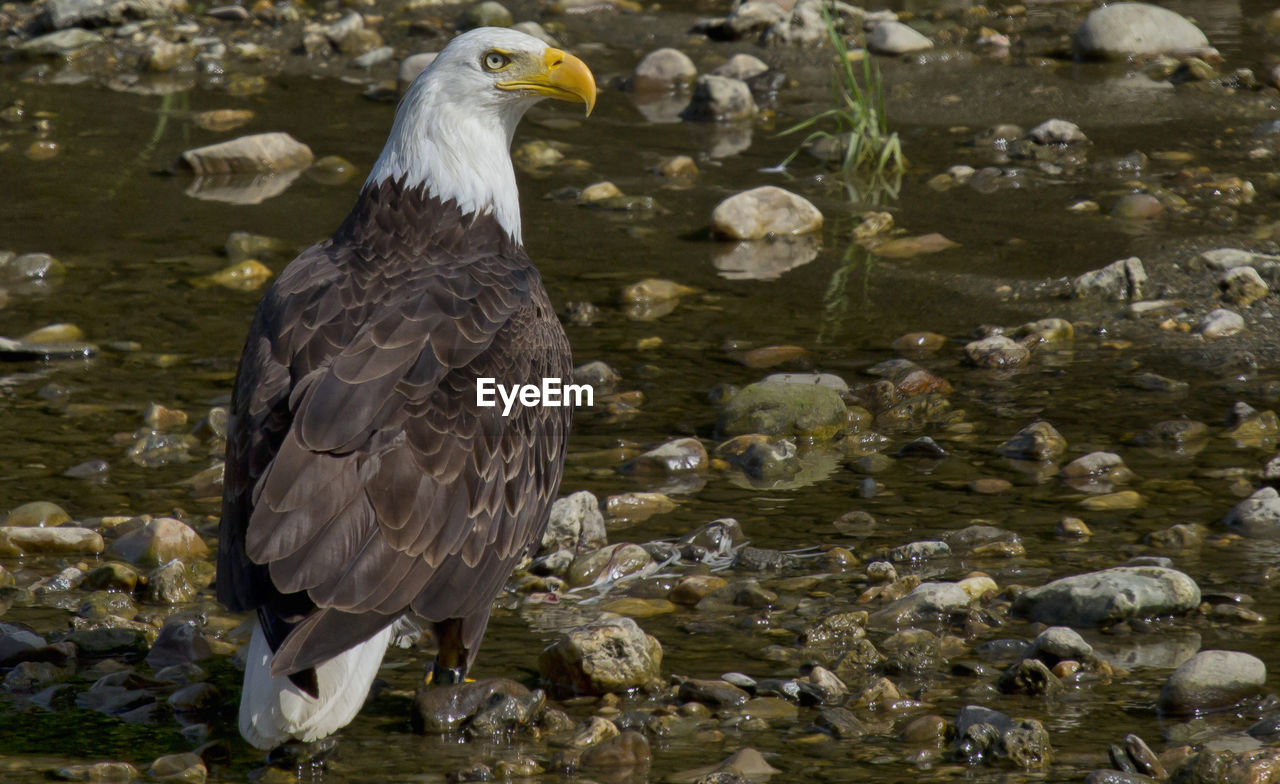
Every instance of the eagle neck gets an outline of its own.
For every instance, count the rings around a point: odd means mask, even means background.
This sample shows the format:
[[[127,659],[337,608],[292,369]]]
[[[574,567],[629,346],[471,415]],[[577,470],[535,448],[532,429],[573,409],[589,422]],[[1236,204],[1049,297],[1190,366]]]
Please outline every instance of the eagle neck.
[[[416,80],[402,99],[386,144],[367,181],[366,188],[390,181],[401,183],[405,190],[421,188],[441,202],[453,202],[465,216],[491,216],[517,246],[523,243],[518,191],[509,148],[517,125],[531,102],[503,101],[487,103],[472,95],[466,101],[453,98],[440,79],[427,77]]]

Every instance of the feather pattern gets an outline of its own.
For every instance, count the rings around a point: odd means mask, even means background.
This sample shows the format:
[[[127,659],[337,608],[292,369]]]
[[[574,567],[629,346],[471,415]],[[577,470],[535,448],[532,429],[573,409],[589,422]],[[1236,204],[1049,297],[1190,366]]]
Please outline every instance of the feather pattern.
[[[522,247],[492,214],[472,214],[402,179],[367,183],[354,210],[335,235],[303,252],[276,280],[255,315],[237,377],[231,409],[217,578],[218,598],[233,610],[259,610],[273,678],[307,671],[381,633],[407,610],[433,621],[462,617],[470,656],[474,656],[495,595],[523,554],[540,540],[561,476],[571,409],[514,406],[509,415],[476,404],[476,378],[492,377],[504,384],[536,384],[551,376],[570,381],[569,346],[535,269]]]

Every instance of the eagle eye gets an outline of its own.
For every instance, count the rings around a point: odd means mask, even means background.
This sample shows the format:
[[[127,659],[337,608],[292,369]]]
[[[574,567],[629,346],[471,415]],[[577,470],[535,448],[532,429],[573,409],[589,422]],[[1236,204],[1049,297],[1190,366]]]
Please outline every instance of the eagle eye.
[[[483,67],[487,70],[492,72],[501,70],[507,67],[511,63],[511,59],[507,55],[495,50],[491,50],[484,55],[482,59]]]

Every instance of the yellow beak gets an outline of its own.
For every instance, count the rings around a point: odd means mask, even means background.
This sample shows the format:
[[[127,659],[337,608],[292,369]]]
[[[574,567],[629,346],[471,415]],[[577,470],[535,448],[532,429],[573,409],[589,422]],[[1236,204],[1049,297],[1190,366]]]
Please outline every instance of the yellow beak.
[[[511,91],[527,91],[555,99],[585,104],[587,116],[592,112],[596,97],[596,85],[590,70],[579,58],[555,48],[547,48],[540,70],[514,79],[497,83],[498,88]]]

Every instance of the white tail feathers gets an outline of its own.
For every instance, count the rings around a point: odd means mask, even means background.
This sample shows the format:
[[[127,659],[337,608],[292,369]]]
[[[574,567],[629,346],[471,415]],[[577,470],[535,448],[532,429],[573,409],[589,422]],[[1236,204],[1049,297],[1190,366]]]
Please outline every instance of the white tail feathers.
[[[255,623],[246,664],[239,714],[239,729],[246,741],[259,749],[271,749],[291,740],[310,742],[326,737],[351,722],[362,707],[392,637],[394,627],[388,626],[370,639],[321,664],[316,668],[319,696],[313,699],[285,677],[270,675],[270,665],[273,654],[259,624]]]

